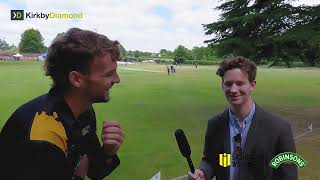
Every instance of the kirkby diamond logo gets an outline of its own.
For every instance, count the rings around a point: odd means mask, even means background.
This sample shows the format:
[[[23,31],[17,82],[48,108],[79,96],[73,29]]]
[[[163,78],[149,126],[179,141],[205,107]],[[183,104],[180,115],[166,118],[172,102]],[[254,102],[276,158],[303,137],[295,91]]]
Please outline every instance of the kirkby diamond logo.
[[[11,20],[24,20],[24,10],[11,10]]]

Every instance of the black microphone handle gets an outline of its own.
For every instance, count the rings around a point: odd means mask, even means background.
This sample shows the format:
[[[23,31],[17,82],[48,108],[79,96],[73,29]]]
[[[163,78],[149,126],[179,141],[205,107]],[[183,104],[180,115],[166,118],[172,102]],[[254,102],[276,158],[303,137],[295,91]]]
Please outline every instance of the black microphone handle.
[[[193,174],[195,171],[192,161],[190,156],[189,156],[186,158],[190,169]]]

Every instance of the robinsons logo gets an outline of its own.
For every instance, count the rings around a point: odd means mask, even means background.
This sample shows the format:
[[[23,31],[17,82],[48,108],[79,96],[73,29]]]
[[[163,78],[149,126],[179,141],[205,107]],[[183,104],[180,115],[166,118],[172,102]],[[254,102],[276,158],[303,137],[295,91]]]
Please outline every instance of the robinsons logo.
[[[272,159],[269,164],[269,166],[276,169],[283,163],[293,163],[297,165],[300,168],[306,167],[307,163],[306,162],[302,157],[297,154],[290,152],[286,152],[279,154]]]
[[[81,13],[63,13],[51,12],[47,13],[39,12],[25,12],[25,14],[24,15],[24,10],[11,10],[11,20],[24,20],[24,16],[26,20],[27,19],[46,19],[44,20],[53,19],[82,19],[83,17],[82,11]]]

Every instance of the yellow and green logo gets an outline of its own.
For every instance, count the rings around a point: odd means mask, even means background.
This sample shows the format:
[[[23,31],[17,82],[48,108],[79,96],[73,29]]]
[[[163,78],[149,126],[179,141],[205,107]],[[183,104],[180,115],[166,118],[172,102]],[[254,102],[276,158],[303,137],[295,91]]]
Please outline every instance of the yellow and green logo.
[[[24,20],[24,10],[11,10],[11,20]]]
[[[283,163],[293,163],[297,165],[297,167],[301,168],[306,167],[307,163],[302,157],[297,154],[290,152],[286,152],[279,154],[272,159],[269,164],[269,166],[276,169]]]
[[[221,167],[226,167],[230,166],[231,159],[230,154],[224,153],[223,154],[219,154],[219,165],[223,166]]]

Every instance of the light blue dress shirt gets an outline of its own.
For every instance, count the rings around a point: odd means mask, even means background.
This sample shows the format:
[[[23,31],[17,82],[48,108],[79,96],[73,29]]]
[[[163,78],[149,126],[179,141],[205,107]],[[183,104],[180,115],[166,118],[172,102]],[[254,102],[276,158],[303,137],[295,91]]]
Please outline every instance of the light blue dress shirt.
[[[241,147],[243,151],[244,147],[247,137],[248,133],[252,120],[253,116],[255,112],[255,105],[253,102],[251,110],[247,117],[244,120],[243,125],[241,128],[240,126],[238,118],[235,116],[231,110],[230,106],[229,109],[229,119],[230,139],[230,144],[231,156],[230,175],[230,179],[228,180],[239,180],[239,167],[233,167],[232,165],[234,160],[233,158],[235,157],[234,153],[234,136],[239,133],[241,134]]]

